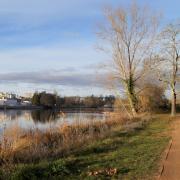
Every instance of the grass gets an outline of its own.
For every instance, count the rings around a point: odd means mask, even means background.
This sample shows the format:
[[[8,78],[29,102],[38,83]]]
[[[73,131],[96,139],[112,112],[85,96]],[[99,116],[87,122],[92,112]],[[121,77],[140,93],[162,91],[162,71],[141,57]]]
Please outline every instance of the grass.
[[[164,116],[160,116],[155,118],[147,125],[130,132],[122,131],[121,127],[119,126],[114,127],[108,137],[107,136],[103,138],[95,140],[90,144],[81,148],[77,149],[71,153],[71,155],[60,158],[53,159],[49,160],[43,160],[37,163],[20,163],[15,166],[9,173],[4,173],[0,171],[0,177],[7,179],[23,180],[38,179],[64,179],[62,180],[71,179],[134,179],[152,179],[152,177],[157,171],[158,167],[158,163],[160,159],[162,153],[168,142],[170,137],[166,134],[169,127],[169,119]]]

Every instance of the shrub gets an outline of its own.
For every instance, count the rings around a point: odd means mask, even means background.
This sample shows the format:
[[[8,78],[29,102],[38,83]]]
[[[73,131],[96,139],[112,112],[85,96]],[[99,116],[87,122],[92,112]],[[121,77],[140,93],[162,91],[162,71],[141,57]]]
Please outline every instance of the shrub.
[[[160,86],[153,84],[146,84],[144,89],[140,92],[139,97],[139,108],[141,112],[150,111],[150,112],[155,111],[157,112],[158,110],[165,109],[167,107],[168,101],[165,96],[164,93],[164,88]]]

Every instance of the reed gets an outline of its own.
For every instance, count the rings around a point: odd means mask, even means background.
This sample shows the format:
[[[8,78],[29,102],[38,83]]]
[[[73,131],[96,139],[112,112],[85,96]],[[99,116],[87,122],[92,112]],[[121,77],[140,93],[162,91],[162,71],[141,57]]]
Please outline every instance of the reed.
[[[72,125],[65,122],[60,126],[56,128],[50,128],[45,131],[36,129],[25,130],[17,126],[17,125],[7,129],[5,128],[1,137],[0,135],[0,166],[6,166],[11,165],[19,163],[34,163],[44,159],[44,160],[57,158],[66,156],[72,152],[77,150],[77,149],[81,148],[94,140],[98,138],[103,138],[109,134],[111,128],[121,125],[129,120],[126,116],[112,115],[109,116],[108,120],[104,121],[99,121],[84,123],[77,122]]]

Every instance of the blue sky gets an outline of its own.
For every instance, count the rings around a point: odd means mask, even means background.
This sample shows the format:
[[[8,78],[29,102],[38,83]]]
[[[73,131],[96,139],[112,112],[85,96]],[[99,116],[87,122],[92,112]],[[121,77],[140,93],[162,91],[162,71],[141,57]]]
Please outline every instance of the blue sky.
[[[110,94],[110,91],[98,84],[98,79],[105,78],[103,74],[99,77],[97,70],[97,66],[103,62],[107,61],[108,57],[95,49],[96,40],[95,29],[96,24],[102,19],[102,7],[109,4],[113,6],[130,4],[131,0],[70,0],[72,1],[63,0],[0,0],[0,65],[1,69],[0,76],[0,91],[15,92],[21,94],[25,92],[32,92],[36,90],[41,90],[52,91],[56,90],[63,95],[85,95],[94,93],[97,94]],[[163,22],[164,24],[178,18],[180,14],[178,9],[180,6],[179,0],[139,0],[138,3],[150,5],[155,11],[161,11],[164,16]]]

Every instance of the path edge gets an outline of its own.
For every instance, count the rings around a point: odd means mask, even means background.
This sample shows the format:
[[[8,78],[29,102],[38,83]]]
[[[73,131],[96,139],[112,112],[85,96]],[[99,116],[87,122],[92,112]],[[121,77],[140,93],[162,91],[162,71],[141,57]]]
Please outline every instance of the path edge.
[[[172,146],[173,141],[172,138],[171,138],[165,150],[162,154],[161,162],[160,165],[159,169],[158,174],[155,179],[160,179],[162,175],[164,170],[165,162],[167,160],[170,150]]]

